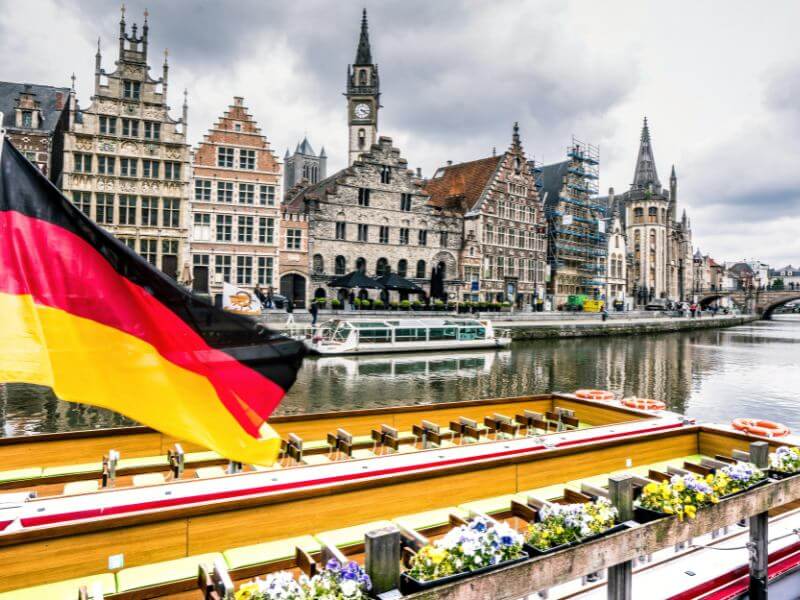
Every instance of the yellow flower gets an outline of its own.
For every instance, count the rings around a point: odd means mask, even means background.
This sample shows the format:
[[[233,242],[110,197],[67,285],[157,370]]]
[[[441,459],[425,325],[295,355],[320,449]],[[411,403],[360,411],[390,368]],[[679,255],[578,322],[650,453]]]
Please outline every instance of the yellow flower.
[[[258,588],[257,584],[253,582],[242,584],[239,590],[235,593],[234,598],[236,600],[249,600],[255,596],[258,592]]]
[[[658,490],[658,484],[654,482],[652,482],[647,484],[644,488],[644,492],[648,494],[655,494]]]
[[[685,507],[685,512],[687,516],[691,519],[694,519],[696,515],[696,509],[693,505],[689,505]]]
[[[698,503],[701,503],[705,501],[706,499],[706,495],[702,492],[698,492],[696,495],[696,499]]]

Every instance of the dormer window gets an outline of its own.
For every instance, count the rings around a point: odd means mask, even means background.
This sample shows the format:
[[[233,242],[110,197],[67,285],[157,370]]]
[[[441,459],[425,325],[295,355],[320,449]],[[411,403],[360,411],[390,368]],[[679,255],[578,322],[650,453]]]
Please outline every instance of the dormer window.
[[[141,83],[137,81],[125,80],[123,83],[123,96],[125,99],[138,100],[140,99],[141,89]]]
[[[22,127],[29,129],[33,128],[33,115],[32,111],[25,110],[27,111],[22,111]]]

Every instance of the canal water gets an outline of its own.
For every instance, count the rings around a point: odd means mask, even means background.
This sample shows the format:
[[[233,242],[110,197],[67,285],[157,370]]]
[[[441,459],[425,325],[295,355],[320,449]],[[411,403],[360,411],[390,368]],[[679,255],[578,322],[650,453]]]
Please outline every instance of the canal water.
[[[503,351],[467,351],[456,354],[436,353],[351,357],[320,357],[307,360],[294,387],[280,405],[279,413],[288,414],[475,399],[590,388],[609,389],[620,393],[664,400],[670,408],[705,421],[726,422],[740,416],[764,418],[784,423],[800,432],[800,315],[779,315],[771,321],[758,321],[736,328],[639,336],[520,341]],[[0,425],[4,436],[126,425],[132,422],[104,409],[62,402],[43,390],[20,386],[0,386]]]

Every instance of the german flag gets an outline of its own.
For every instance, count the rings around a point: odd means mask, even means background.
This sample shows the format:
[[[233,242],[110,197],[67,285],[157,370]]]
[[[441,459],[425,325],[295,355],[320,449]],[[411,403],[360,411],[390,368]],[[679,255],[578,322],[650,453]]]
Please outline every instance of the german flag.
[[[305,352],[303,344],[275,333],[246,317],[224,312],[193,296],[85,216],[4,138],[0,152],[0,380],[49,386],[60,399],[110,408],[167,434],[213,449],[231,460],[255,464],[271,464],[278,455],[280,439],[265,422],[295,380]]]

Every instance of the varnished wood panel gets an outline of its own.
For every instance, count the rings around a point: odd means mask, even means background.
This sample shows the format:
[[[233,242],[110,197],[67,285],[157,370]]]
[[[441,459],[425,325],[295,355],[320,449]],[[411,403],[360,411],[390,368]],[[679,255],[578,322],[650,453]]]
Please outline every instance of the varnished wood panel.
[[[516,466],[507,466],[429,480],[415,481],[370,489],[319,497],[221,514],[203,516],[189,519],[188,532],[188,552],[194,554],[215,551],[266,541],[345,527],[406,514],[451,506],[474,500],[514,492],[516,484]]]
[[[730,456],[734,448],[745,452],[749,451],[749,445],[754,441],[758,441],[758,438],[753,438],[741,433],[728,433],[721,431],[716,431],[704,429],[699,432],[699,442],[700,452],[712,457],[717,454]],[[773,442],[769,442],[771,451],[774,451],[781,444]]]
[[[641,420],[648,416],[634,413],[612,406],[604,406],[592,403],[583,403],[579,401],[558,398],[553,401],[554,406],[574,410],[577,418],[582,422],[589,423],[593,425],[601,425]]]
[[[697,435],[693,432],[679,434],[635,442],[631,441],[605,448],[590,449],[584,452],[518,464],[518,491],[548,486],[558,482],[567,482],[578,478],[610,472],[627,468],[626,459],[631,459],[633,467],[697,453]]]
[[[110,555],[123,553],[126,567],[139,565],[186,556],[186,520],[135,527],[29,543],[0,549],[0,591],[15,589],[99,573],[106,572]]]
[[[153,433],[107,437],[96,437],[72,440],[66,439],[62,440],[37,442],[35,436],[31,436],[29,443],[21,443],[0,446],[0,469],[5,470],[29,467],[40,467],[99,462],[110,449],[118,450],[122,458],[161,455],[161,434]]]

